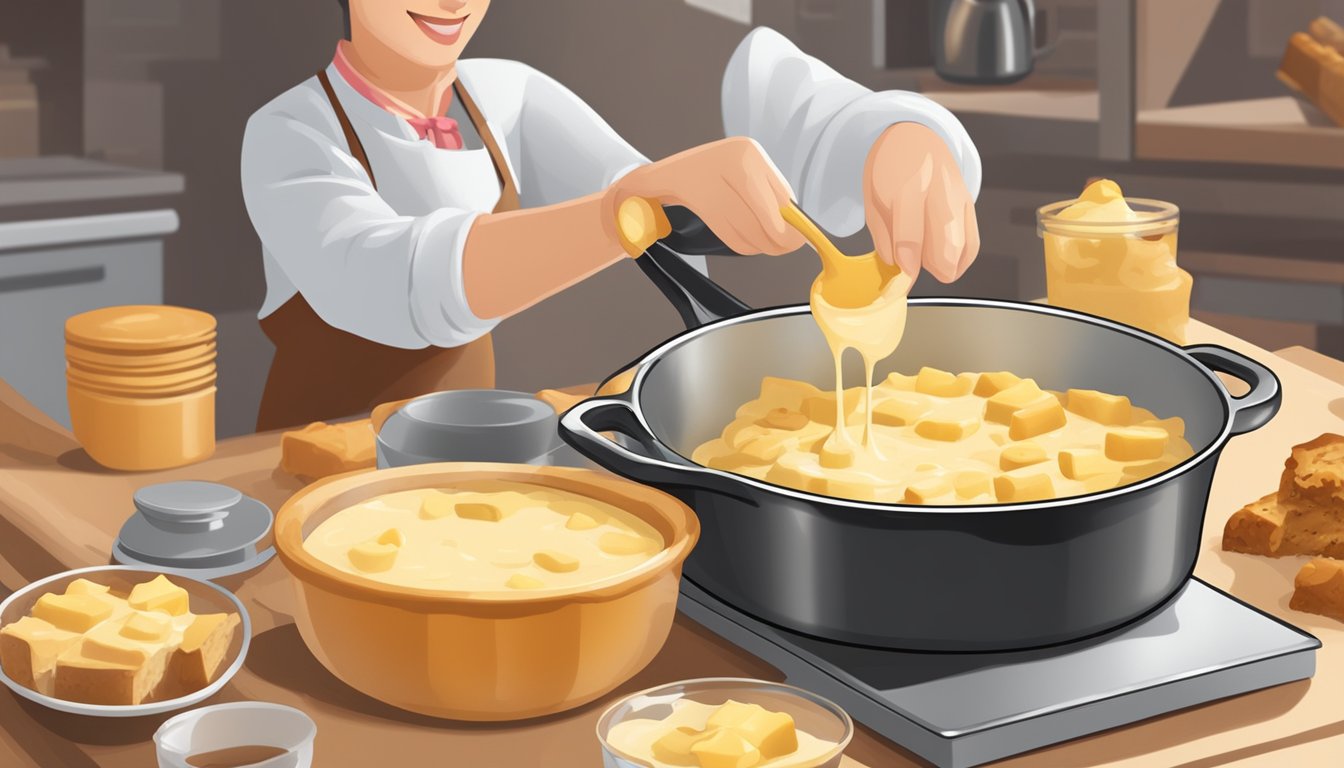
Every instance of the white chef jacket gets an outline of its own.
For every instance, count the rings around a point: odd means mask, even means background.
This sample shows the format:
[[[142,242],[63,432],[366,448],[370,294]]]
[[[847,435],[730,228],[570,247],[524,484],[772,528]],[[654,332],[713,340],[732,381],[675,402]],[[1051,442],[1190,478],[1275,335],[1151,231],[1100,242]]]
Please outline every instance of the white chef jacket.
[[[491,331],[499,319],[477,317],[468,305],[462,279],[463,250],[473,221],[496,206],[501,190],[491,161],[456,98],[448,115],[457,117],[466,139],[462,150],[444,150],[418,136],[407,121],[366,99],[332,65],[325,71],[365,150],[378,187],[352,155],[333,110],[316,76],[262,106],[248,121],[243,144],[241,172],[244,200],[262,246],[268,293],[259,315],[264,318],[299,293],[323,320],[334,327],[389,346],[412,349],[461,346]],[[724,114],[727,133],[755,137],[791,183],[802,205],[827,228],[845,235],[863,226],[862,168],[872,142],[885,127],[908,120],[928,124],[950,143],[973,193],[979,190],[980,163],[968,136],[951,114],[921,96],[904,93],[875,94],[840,76],[769,29],[750,33],[733,57],[724,80]],[[551,78],[520,62],[494,59],[459,60],[457,76],[478,107],[506,159],[524,208],[549,205],[600,191],[634,168],[648,162],[577,96]]]

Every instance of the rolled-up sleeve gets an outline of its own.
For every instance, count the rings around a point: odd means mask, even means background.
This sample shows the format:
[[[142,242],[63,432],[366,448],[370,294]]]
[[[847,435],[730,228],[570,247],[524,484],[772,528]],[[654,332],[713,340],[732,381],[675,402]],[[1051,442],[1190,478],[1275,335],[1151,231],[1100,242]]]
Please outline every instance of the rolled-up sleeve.
[[[463,251],[477,212],[446,208],[421,216],[399,215],[383,200],[346,146],[306,120],[282,111],[262,111],[249,120],[243,142],[241,173],[245,205],[258,236],[278,267],[320,317],[331,326],[389,346],[412,348],[460,346],[489,332],[499,321],[479,318],[470,310],[462,279]]]
[[[823,227],[839,235],[851,235],[864,226],[863,172],[869,151],[879,136],[891,125],[912,121],[932,129],[949,147],[972,197],[977,197],[981,183],[981,159],[970,137],[955,115],[923,95],[902,91],[874,92],[842,76],[828,65],[802,52],[789,39],[766,27],[751,32],[737,48],[726,70],[722,92],[723,117],[726,135],[749,136],[761,144],[793,187],[800,203]]]

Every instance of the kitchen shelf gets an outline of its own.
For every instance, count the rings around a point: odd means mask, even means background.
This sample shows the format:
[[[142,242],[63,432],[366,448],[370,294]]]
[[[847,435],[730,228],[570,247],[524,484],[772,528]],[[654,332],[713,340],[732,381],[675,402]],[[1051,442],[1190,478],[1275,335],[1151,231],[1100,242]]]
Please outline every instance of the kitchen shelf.
[[[1312,168],[1344,169],[1344,128],[1313,124],[1316,120],[1311,108],[1292,96],[1277,97],[1152,110],[1139,112],[1136,133],[1136,154],[1139,158],[1259,164]]]

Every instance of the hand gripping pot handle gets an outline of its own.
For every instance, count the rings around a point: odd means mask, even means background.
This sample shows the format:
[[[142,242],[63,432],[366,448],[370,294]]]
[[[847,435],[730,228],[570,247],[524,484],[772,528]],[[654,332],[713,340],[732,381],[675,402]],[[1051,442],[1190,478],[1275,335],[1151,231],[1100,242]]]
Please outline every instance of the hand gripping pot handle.
[[[663,445],[644,425],[629,400],[621,398],[593,398],[577,404],[561,417],[559,430],[562,439],[586,457],[623,476],[654,487],[670,489],[708,489],[752,503],[750,499],[744,497],[737,481],[722,473],[688,462]],[[602,432],[614,432],[633,439],[648,455],[638,453],[615,441],[604,436]]]
[[[1231,431],[1233,435],[1240,435],[1260,428],[1270,421],[1279,410],[1282,400],[1281,385],[1276,375],[1265,366],[1235,351],[1216,345],[1197,345],[1186,347],[1185,351],[1203,366],[1213,371],[1228,374],[1247,383],[1250,388],[1246,394],[1239,397],[1231,397]]]

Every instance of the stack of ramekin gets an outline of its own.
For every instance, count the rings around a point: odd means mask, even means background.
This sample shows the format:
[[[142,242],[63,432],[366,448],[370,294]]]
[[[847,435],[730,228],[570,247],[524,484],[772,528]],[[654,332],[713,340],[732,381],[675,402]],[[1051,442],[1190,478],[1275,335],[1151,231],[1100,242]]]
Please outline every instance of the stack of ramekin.
[[[66,325],[67,394],[73,432],[93,460],[106,467],[121,470],[153,470],[185,465],[211,456],[215,447],[216,320],[205,312],[169,306],[119,306],[95,310],[68,318]]]

